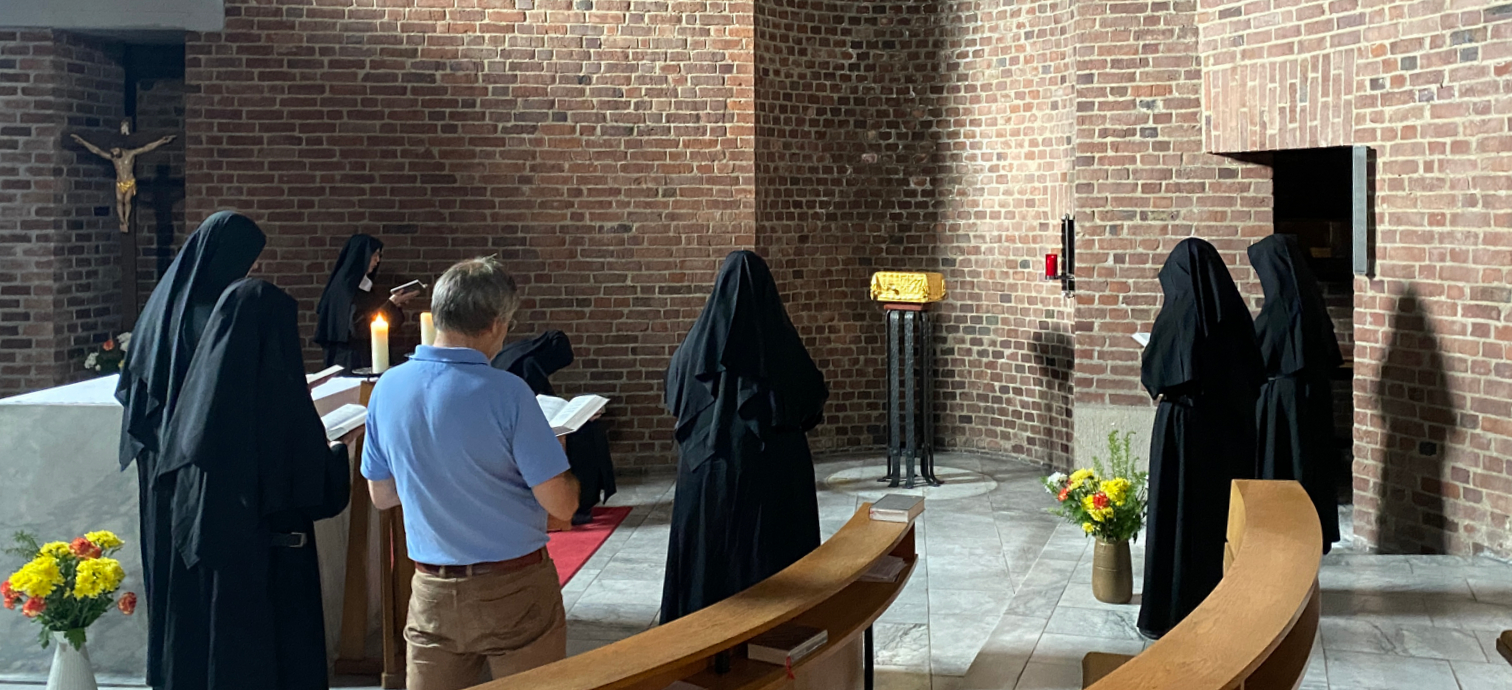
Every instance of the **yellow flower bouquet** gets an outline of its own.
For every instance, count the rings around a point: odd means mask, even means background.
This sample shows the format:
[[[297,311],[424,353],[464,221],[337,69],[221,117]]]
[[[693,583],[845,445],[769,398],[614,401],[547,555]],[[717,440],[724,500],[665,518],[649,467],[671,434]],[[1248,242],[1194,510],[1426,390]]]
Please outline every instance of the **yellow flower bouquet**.
[[[1137,471],[1130,448],[1132,433],[1121,436],[1116,431],[1109,434],[1109,461],[1106,467],[1100,458],[1094,456],[1092,468],[1079,469],[1068,475],[1056,473],[1042,480],[1046,488],[1059,503],[1049,511],[1081,526],[1084,532],[1109,542],[1132,540],[1144,525],[1147,497],[1147,473]]]
[[[15,534],[16,546],[5,551],[28,561],[0,585],[0,600],[6,609],[14,610],[19,606],[23,615],[43,626],[39,639],[44,648],[48,646],[53,632],[59,632],[77,650],[86,643],[86,629],[113,606],[128,616],[136,609],[136,594],[128,592],[118,598],[115,595],[127,575],[118,560],[110,557],[124,545],[121,539],[108,530],[89,533],[70,542],[39,543],[32,535],[23,532]]]

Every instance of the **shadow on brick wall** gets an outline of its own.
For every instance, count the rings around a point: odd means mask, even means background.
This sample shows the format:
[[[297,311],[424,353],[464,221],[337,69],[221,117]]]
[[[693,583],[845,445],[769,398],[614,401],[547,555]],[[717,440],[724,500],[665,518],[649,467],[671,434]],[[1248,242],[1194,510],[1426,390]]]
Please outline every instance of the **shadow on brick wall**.
[[[1398,298],[1379,387],[1380,404],[1387,432],[1377,520],[1378,543],[1382,553],[1445,553],[1450,527],[1446,518],[1441,481],[1446,441],[1456,424],[1439,342],[1427,320],[1415,290],[1410,287]]]

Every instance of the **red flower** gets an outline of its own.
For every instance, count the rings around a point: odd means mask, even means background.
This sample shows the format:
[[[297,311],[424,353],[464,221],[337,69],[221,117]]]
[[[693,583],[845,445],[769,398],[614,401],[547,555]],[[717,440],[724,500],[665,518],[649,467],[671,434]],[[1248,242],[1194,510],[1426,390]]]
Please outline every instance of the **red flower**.
[[[127,592],[121,596],[117,602],[117,608],[125,615],[132,615],[137,605],[137,595],[131,592]]]
[[[1057,496],[1057,500],[1063,502],[1067,500],[1069,493],[1071,489],[1069,485],[1061,489]]]
[[[17,601],[21,598],[20,594],[14,591],[9,581],[5,580],[0,586],[0,598],[3,598],[3,603],[4,607],[11,610],[15,609]]]
[[[76,556],[82,559],[93,559],[101,556],[102,551],[99,547],[83,537],[78,537],[70,545],[70,551]]]
[[[1093,495],[1093,504],[1095,508],[1100,509],[1106,508],[1109,505],[1110,501],[1107,495],[1101,491]]]
[[[28,600],[24,605],[22,609],[23,614],[28,618],[35,618],[46,610],[46,603],[45,599],[35,597]]]
[[[103,350],[108,352],[114,350],[116,346],[114,339],[112,338],[104,342],[102,346]]]

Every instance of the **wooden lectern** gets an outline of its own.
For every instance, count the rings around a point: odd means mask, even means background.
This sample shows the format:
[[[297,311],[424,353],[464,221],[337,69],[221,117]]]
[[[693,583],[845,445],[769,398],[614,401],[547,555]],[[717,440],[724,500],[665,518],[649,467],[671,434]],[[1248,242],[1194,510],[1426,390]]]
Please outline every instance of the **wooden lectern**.
[[[334,671],[339,675],[378,675],[382,689],[405,688],[405,651],[403,635],[414,567],[407,555],[401,507],[378,512],[379,544],[378,549],[382,647],[380,658],[367,657],[368,601],[369,525],[373,508],[366,481],[360,473],[361,444],[360,440],[352,449],[352,475],[349,532],[341,629]],[[360,404],[367,407],[373,387],[373,381],[365,379],[360,385]]]

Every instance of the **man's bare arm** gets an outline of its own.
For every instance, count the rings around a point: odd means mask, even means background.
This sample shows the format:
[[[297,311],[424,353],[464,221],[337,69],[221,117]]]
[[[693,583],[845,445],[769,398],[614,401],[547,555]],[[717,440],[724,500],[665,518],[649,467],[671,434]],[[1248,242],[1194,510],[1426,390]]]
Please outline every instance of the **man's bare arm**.
[[[133,155],[140,155],[154,150],[175,140],[177,135],[169,135],[130,152]]]
[[[532,488],[535,497],[551,516],[563,520],[570,520],[578,508],[580,487],[577,479],[568,470]]]
[[[112,156],[107,152],[97,147],[76,134],[69,135],[77,142],[93,153],[107,159],[112,159]]]
[[[375,507],[381,511],[400,506],[400,500],[394,479],[390,478],[382,481],[368,481],[370,496]]]

